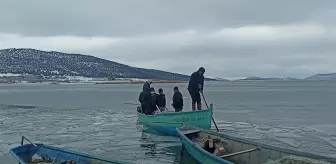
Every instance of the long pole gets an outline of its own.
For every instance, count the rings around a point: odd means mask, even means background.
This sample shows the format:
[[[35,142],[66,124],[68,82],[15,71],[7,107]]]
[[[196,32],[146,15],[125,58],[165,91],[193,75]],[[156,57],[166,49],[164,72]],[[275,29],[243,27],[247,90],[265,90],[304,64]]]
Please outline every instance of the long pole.
[[[209,107],[203,93],[201,92],[200,92],[207,107],[209,110]],[[212,120],[217,130],[218,133],[219,131],[219,130],[215,121],[213,117],[212,116]]]

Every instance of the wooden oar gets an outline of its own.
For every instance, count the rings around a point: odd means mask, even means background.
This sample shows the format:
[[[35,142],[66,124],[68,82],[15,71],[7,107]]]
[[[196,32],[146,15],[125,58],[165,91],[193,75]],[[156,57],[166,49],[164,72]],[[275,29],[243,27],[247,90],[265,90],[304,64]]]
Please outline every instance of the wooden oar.
[[[238,152],[225,155],[219,157],[222,158],[226,158],[234,156],[243,154],[255,151],[260,150],[260,148],[253,148],[255,149],[251,149],[243,151]]]
[[[203,92],[200,92],[208,109],[209,109],[209,107],[204,96]],[[219,130],[215,121],[213,117],[212,116],[212,120],[217,130],[218,133],[219,131]]]
[[[162,113],[159,107],[156,105],[156,107],[160,114],[161,113]]]
[[[168,111],[171,111],[166,107],[164,108]]]

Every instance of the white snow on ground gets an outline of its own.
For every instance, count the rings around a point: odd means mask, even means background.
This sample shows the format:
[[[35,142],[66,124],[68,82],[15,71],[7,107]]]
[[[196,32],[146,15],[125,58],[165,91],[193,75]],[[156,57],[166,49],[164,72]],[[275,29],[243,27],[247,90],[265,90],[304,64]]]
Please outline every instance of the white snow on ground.
[[[69,80],[78,80],[83,82],[87,82],[93,79],[93,78],[86,77],[80,76],[67,76],[65,77]]]
[[[22,76],[22,74],[18,74],[8,73],[0,73],[0,77],[9,77],[18,76]]]
[[[149,80],[150,79],[146,79],[132,78],[116,78],[116,80],[126,80],[130,81],[128,80],[137,81],[143,81],[144,82]]]
[[[82,82],[86,83],[91,82],[91,83],[100,82],[106,82],[109,80],[106,78],[94,78],[90,77],[76,76],[63,76],[67,79],[71,81],[73,81],[78,80],[80,84]],[[148,80],[148,79],[130,78],[117,78],[114,80],[112,81],[119,82],[124,82],[137,81],[144,82]],[[27,75],[29,74],[23,74],[5,73],[0,73],[0,77],[15,77],[20,76]],[[59,74],[59,72],[57,71],[51,71],[52,73]],[[27,83],[26,81],[22,81],[21,83]]]

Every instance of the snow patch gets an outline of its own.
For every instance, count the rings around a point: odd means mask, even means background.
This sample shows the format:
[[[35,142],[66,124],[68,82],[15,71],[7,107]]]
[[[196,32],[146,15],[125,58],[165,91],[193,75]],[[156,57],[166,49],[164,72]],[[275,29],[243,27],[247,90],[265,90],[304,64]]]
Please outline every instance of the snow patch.
[[[22,74],[18,74],[8,73],[0,73],[0,77],[13,77],[22,76]]]
[[[87,82],[93,80],[93,78],[91,78],[80,76],[67,76],[65,77],[69,80],[78,80],[83,82]]]

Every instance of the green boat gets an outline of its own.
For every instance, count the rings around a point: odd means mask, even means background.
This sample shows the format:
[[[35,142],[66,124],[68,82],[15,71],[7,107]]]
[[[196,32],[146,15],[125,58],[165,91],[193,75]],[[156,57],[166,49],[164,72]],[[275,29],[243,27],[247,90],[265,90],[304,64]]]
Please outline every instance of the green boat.
[[[259,143],[252,141],[208,130],[201,129],[196,127],[182,127],[177,129],[178,135],[181,139],[182,143],[182,148],[188,152],[192,157],[202,164],[268,164],[287,164],[291,163],[292,164],[296,163],[305,164],[321,164],[336,163],[336,159],[332,157],[328,157],[304,152],[294,151],[295,150],[281,148]],[[216,154],[216,150],[212,153],[204,149],[204,143],[208,140],[213,140],[213,144],[215,148],[223,148],[220,153]]]
[[[139,112],[139,110],[138,109],[138,114],[139,122],[144,125],[170,135],[176,136],[177,134],[176,128],[178,128],[184,126],[193,126],[205,129],[210,129],[211,127],[211,123],[213,112],[213,104],[210,104],[209,109],[200,110],[196,111],[174,112],[163,112],[159,114],[151,115],[146,115]]]

